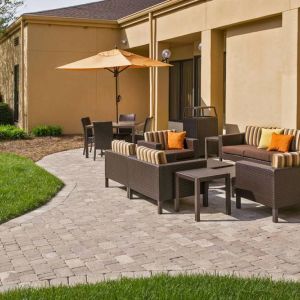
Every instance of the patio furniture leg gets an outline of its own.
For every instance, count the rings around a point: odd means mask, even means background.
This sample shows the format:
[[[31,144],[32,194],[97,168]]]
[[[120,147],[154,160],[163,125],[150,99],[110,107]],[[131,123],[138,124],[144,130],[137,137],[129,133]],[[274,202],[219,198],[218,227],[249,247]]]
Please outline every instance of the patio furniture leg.
[[[176,178],[176,195],[174,208],[176,212],[179,212],[180,208],[180,198],[179,200],[180,194],[180,186],[179,188],[180,179],[177,175]]]
[[[88,144],[88,140],[87,133],[88,135],[87,129],[85,126],[85,144],[84,149],[85,147],[84,151],[87,159],[88,158],[89,158]]]
[[[132,199],[133,198],[132,194],[132,190],[128,187],[127,188],[127,197],[128,199]]]
[[[237,192],[236,195],[236,207],[237,209],[241,209],[241,198],[239,194]]]
[[[109,186],[109,178],[105,178],[105,188],[108,188]]]
[[[274,223],[278,223],[278,209],[274,208],[272,208],[272,219]]]
[[[209,206],[208,199],[209,183],[207,182],[205,182],[204,185],[203,201],[203,205],[204,207],[208,207]]]
[[[90,152],[92,152],[93,144],[92,142],[90,145]]]
[[[161,201],[157,201],[158,203],[158,214],[162,214],[163,212],[162,208],[162,204]]]
[[[96,159],[96,147],[94,147],[94,162]],[[87,150],[87,152],[88,152],[88,151]]]
[[[194,184],[195,186],[195,220],[196,222],[200,222],[200,201],[201,187],[200,180],[196,179],[195,180]]]
[[[229,174],[228,177],[227,175],[225,179],[226,191],[226,213],[227,215],[231,215],[231,178]]]

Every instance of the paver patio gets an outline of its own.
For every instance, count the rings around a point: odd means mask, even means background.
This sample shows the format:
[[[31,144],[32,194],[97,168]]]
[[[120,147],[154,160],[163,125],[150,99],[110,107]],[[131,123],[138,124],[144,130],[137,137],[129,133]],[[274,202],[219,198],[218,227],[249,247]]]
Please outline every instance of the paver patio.
[[[225,215],[224,192],[217,189],[210,191],[210,208],[201,208],[201,223],[194,223],[192,199],[185,201],[183,208],[179,214],[174,212],[172,203],[167,205],[163,215],[157,215],[156,203],[136,197],[132,200],[127,199],[125,190],[112,181],[110,189],[104,189],[104,160],[99,157],[97,161],[83,158],[81,150],[74,150],[50,155],[38,163],[63,180],[67,185],[49,204],[34,211],[0,226],[0,288],[4,290],[18,286],[44,286],[64,284],[91,283],[123,276],[131,277],[150,276],[159,272],[166,272],[173,274],[180,272],[217,272],[221,274],[238,274],[242,276],[255,275],[300,280],[300,208],[296,208],[280,211],[281,223],[276,224],[272,223],[270,209],[258,205],[252,202],[243,201],[243,210],[236,210],[232,200],[232,217]]]

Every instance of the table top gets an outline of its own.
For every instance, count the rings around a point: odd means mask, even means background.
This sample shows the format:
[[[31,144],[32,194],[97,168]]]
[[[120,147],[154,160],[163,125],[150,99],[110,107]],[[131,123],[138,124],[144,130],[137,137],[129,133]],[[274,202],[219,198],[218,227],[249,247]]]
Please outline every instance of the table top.
[[[234,165],[229,167],[219,168],[215,169],[207,168],[202,168],[183,171],[176,172],[176,175],[180,177],[185,179],[192,180],[198,179],[202,181],[207,181],[216,179],[220,178],[224,178],[227,176],[235,177],[235,169]]]
[[[222,161],[221,161],[214,159],[208,159],[207,162],[207,168],[216,169],[220,168],[224,168],[234,166],[234,164]]]
[[[213,136],[209,137],[206,137],[205,140],[209,141],[213,141],[218,142],[219,140],[219,136]]]
[[[133,128],[141,125],[144,123],[140,123],[128,121],[124,121],[120,122],[113,122],[112,125],[113,127],[118,128]],[[86,126],[86,128],[93,128],[93,124]]]

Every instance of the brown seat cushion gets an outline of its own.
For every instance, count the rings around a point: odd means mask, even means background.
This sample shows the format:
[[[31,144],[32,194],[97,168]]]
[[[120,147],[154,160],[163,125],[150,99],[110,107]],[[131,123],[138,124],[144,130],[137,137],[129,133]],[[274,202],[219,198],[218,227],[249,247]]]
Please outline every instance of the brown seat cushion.
[[[247,157],[259,160],[270,162],[272,161],[272,156],[275,154],[277,154],[281,152],[272,151],[268,151],[263,149],[259,149],[254,146],[251,147],[253,148],[250,148],[244,151],[244,157]]]
[[[268,151],[263,149],[259,149],[255,146],[247,145],[236,145],[234,146],[224,146],[222,149],[224,153],[228,154],[241,156],[259,160],[270,162],[272,161],[272,157],[275,153],[276,154],[281,152],[272,151]]]
[[[229,154],[235,155],[244,156],[245,149],[246,150],[250,148],[254,148],[253,146],[247,145],[235,145],[233,146],[224,146],[222,149],[223,152]]]
[[[168,162],[172,162],[180,160],[189,159],[195,158],[194,157],[194,150],[188,149],[184,149],[180,150],[165,150],[166,155],[167,159]]]

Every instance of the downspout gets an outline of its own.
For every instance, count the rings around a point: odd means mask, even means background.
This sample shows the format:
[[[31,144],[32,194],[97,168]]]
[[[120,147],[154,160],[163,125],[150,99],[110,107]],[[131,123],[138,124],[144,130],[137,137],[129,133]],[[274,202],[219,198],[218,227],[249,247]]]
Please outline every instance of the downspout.
[[[27,115],[25,115],[25,101],[24,97],[25,93],[24,88],[25,90],[25,75],[24,56],[24,39],[25,41],[24,34],[24,21],[22,17],[21,22],[21,79],[21,94],[22,112],[22,128],[26,130],[27,132],[28,128],[28,124]]]

